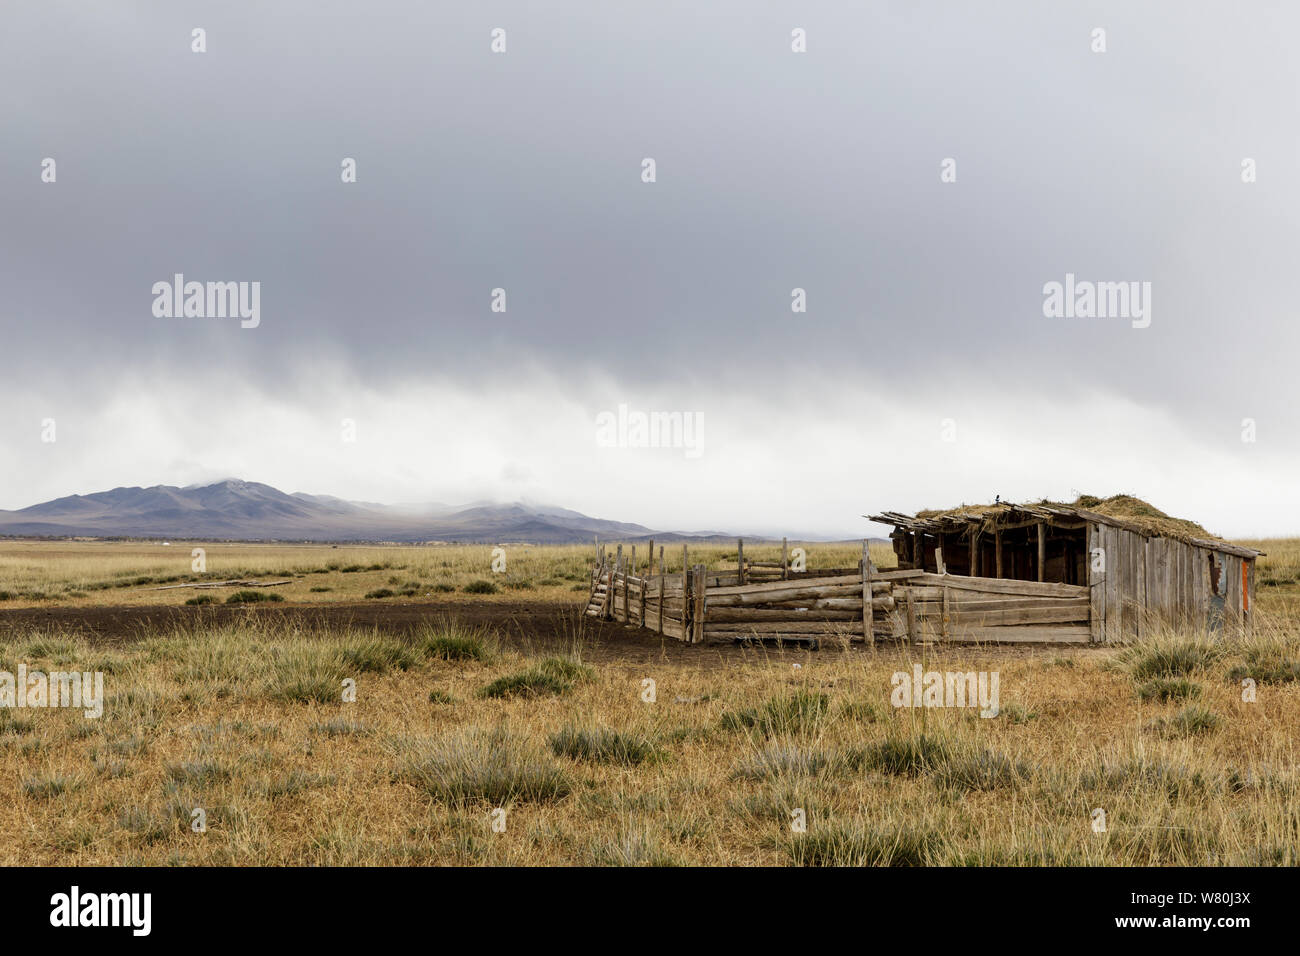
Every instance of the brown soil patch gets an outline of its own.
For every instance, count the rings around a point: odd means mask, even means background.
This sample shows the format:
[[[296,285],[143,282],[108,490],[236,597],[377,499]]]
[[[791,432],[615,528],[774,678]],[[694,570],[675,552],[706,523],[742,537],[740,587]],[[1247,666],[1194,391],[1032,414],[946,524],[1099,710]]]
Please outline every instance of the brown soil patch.
[[[127,644],[164,632],[234,624],[247,621],[296,626],[306,630],[354,627],[401,635],[447,617],[467,626],[492,628],[507,642],[523,650],[567,650],[580,643],[584,659],[594,662],[627,664],[675,662],[705,668],[731,665],[758,658],[800,661],[816,655],[833,656],[844,652],[828,646],[815,653],[798,646],[715,644],[693,646],[637,628],[581,617],[581,606],[545,602],[461,601],[451,602],[335,604],[310,605],[98,606],[17,608],[0,611],[0,634],[38,630],[80,636],[94,643]],[[1040,656],[1071,656],[1097,649],[1015,645],[1002,647],[930,647],[927,653],[935,660],[976,657],[994,660]],[[877,652],[913,657],[919,649],[882,643]],[[867,648],[855,644],[849,653],[870,652]]]

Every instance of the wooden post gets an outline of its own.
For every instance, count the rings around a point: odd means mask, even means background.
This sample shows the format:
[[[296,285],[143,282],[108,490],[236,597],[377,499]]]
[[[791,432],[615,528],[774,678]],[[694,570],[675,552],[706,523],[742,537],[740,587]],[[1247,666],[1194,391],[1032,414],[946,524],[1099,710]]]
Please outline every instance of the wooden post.
[[[626,569],[623,575],[623,594],[624,598],[623,611],[623,623],[627,624],[631,624],[630,607],[630,574]],[[635,546],[631,547],[631,564],[634,574],[635,566]]]
[[[610,598],[609,611],[609,620],[617,620],[618,605],[617,598],[617,591],[618,579],[622,571],[621,544],[617,549],[615,561],[611,566],[608,594]]]
[[[743,585],[746,583],[745,578],[745,570],[743,550],[743,538],[738,538],[737,542],[738,550],[738,584]]]
[[[654,551],[654,539],[649,539],[649,556],[648,558],[649,564],[647,572],[647,577],[653,577],[654,573],[654,560],[655,556]]]
[[[602,578],[607,576],[608,580],[604,597],[601,604],[601,608],[599,617],[603,620],[609,620],[611,615],[612,601],[612,595],[614,580],[613,570],[602,550],[602,562],[600,572]]]
[[[622,622],[627,623],[626,609],[628,588],[627,580],[628,576],[626,563],[622,554],[622,547],[620,544],[618,558],[619,572],[618,577],[622,584],[623,602],[623,613]],[[615,614],[615,619],[618,620],[617,610]]]
[[[941,533],[937,536],[936,553],[936,567],[937,573],[941,575],[946,574],[946,565],[944,559],[944,551],[945,535]]]
[[[871,585],[872,573],[868,540],[864,538],[861,567],[863,610],[863,635],[865,643],[874,646],[875,642],[873,623],[872,589]]]
[[[1037,580],[1041,582],[1045,581],[1046,539],[1046,524],[1040,521],[1037,526]]]
[[[789,574],[788,565],[788,542],[787,538],[783,537],[782,550],[782,579],[784,580],[788,579]]]
[[[916,531],[913,536],[913,568],[917,570],[924,570],[922,532]]]
[[[636,549],[635,544],[632,548],[632,557],[633,573],[639,582],[639,593],[638,618],[640,627],[644,627],[645,623],[645,587],[647,578],[643,575],[637,575]]]
[[[704,636],[704,631],[706,611],[706,569],[704,565],[698,565],[695,569],[695,585],[693,589],[694,610],[693,617],[693,631],[691,643],[702,643]]]
[[[980,554],[979,543],[980,533],[978,529],[973,529],[970,534],[970,569],[969,574],[972,576],[980,576]]]
[[[907,631],[909,639],[912,643],[917,643],[918,638],[917,623],[917,619],[914,602],[913,591],[911,588],[906,588],[906,609]]]
[[[1247,560],[1241,559],[1241,584],[1242,612],[1243,624],[1249,626],[1250,616],[1249,573],[1249,568]]]
[[[949,588],[945,585],[942,590],[941,629],[941,636],[945,641],[949,635],[949,616],[950,612],[949,597]]]
[[[682,626],[682,641],[689,644],[691,639],[690,625],[691,615],[690,592],[690,576],[687,545],[683,543],[682,596],[682,612],[681,616]]]
[[[658,618],[658,632],[662,636],[664,632],[664,602],[665,598],[664,593],[666,583],[665,579],[663,553],[663,547],[661,544],[659,559],[659,587]]]
[[[999,579],[1003,577],[1003,566],[1002,533],[1000,529],[996,529],[994,533],[995,537],[995,577]]]

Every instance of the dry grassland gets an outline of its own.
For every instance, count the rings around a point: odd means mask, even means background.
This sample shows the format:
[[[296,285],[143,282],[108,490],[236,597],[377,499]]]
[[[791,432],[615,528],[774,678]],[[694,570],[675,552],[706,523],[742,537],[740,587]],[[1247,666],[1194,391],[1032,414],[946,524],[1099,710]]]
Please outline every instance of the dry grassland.
[[[252,608],[247,622],[106,642],[67,631],[0,628],[0,669],[103,671],[106,695],[99,719],[68,709],[0,709],[0,816],[5,864],[614,864],[684,865],[1295,864],[1300,843],[1300,636],[1300,541],[1268,541],[1260,567],[1259,624],[1254,638],[1226,645],[1170,632],[1125,649],[865,648],[812,652],[760,648],[731,654],[724,668],[679,650],[650,663],[620,661],[574,610],[567,646],[532,647],[440,617],[409,636],[266,622]],[[242,545],[208,550],[208,577],[293,576],[287,601],[357,600],[392,577],[455,587],[453,601],[474,580],[527,582],[530,601],[583,603],[591,548],[510,549],[507,576],[490,574],[490,548],[291,548]],[[42,592],[46,598],[12,598],[0,607],[64,603],[179,601],[204,591],[143,592],[102,583],[189,574],[189,547],[7,542],[0,546],[0,589]],[[999,671],[1000,714],[987,719],[971,708],[912,709],[891,707],[891,675],[925,671]],[[854,550],[811,547],[811,566],[849,566]],[[1242,701],[1242,678],[1257,681],[1257,700]],[[504,586],[479,601],[521,597]],[[345,681],[355,681],[356,701],[342,700]],[[505,810],[503,833],[492,830],[496,809]],[[1105,832],[1093,831],[1098,808],[1105,810]],[[644,701],[645,680],[654,680],[655,701]],[[707,555],[724,568],[727,549]],[[808,832],[791,830],[801,810]]]

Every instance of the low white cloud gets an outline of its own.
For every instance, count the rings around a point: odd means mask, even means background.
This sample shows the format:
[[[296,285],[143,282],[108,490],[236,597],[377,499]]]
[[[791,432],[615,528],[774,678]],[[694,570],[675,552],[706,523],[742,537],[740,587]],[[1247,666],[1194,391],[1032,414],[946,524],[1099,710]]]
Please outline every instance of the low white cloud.
[[[1172,416],[1105,393],[1059,403],[1000,387],[963,395],[960,402],[861,386],[819,382],[813,395],[796,387],[739,391],[723,383],[627,391],[615,381],[518,372],[481,385],[445,382],[361,382],[341,368],[314,367],[274,395],[246,385],[232,389],[216,375],[115,382],[104,396],[89,386],[60,395],[56,443],[41,443],[37,395],[0,395],[7,407],[22,409],[0,431],[0,454],[23,467],[8,470],[0,495],[0,507],[15,509],[62,495],[94,492],[121,485],[189,484],[236,476],[298,491],[389,503],[528,499],[661,529],[854,537],[883,531],[860,518],[863,514],[993,500],[1071,499],[1076,494],[1129,492],[1225,535],[1260,536],[1300,532],[1297,515],[1280,513],[1276,502],[1288,500],[1300,453],[1268,443],[1243,444],[1230,421],[1215,432],[1191,433]],[[597,417],[625,405],[627,410],[700,415],[703,436],[696,458],[685,448],[605,447],[598,441]]]

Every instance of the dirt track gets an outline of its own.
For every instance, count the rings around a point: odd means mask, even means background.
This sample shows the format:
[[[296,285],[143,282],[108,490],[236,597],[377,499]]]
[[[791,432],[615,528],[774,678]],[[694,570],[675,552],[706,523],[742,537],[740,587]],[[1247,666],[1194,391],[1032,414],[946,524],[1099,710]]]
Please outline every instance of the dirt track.
[[[582,617],[580,606],[540,602],[450,602],[295,605],[121,606],[40,607],[0,610],[0,632],[54,631],[80,635],[94,643],[125,644],[157,633],[248,621],[275,622],[297,627],[358,627],[393,634],[407,634],[425,624],[449,617],[465,625],[491,627],[512,644],[525,650],[569,649],[580,642],[584,658],[595,661],[628,663],[675,661],[709,667],[759,658],[805,660],[810,652],[798,647],[745,647],[728,644],[692,646],[639,629]],[[994,658],[1087,653],[1087,649],[1017,646],[932,649],[931,655]],[[881,651],[908,651],[897,645],[881,645]],[[828,648],[817,653],[829,655],[840,651]]]

